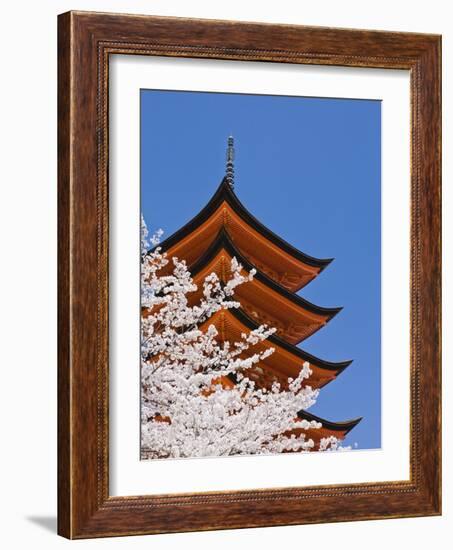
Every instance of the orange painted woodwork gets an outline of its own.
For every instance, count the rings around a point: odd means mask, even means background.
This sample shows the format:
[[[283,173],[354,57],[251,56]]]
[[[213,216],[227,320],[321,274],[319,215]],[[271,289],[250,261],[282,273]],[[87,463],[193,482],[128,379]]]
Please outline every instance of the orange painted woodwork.
[[[339,312],[342,308],[323,308],[310,303],[276,283],[258,269],[253,280],[238,286],[235,291],[235,299],[240,302],[242,309],[254,320],[259,324],[265,324],[276,328],[279,336],[292,344],[297,344],[321,328]],[[209,249],[192,268],[192,277],[199,290],[188,296],[190,305],[198,304],[203,294],[203,281],[207,275],[215,272],[223,283],[227,282],[231,277],[231,261],[234,256],[243,267],[242,274],[249,274],[254,267],[238,251],[225,231],[221,231]]]
[[[321,360],[286,342],[275,336],[271,336],[266,340],[255,345],[245,352],[245,357],[274,347],[274,352],[256,366],[247,370],[247,376],[256,382],[259,387],[265,387],[269,390],[274,381],[278,381],[283,388],[287,388],[287,379],[297,377],[305,361],[309,362],[312,374],[306,384],[314,388],[320,388],[336,378],[351,362],[333,363]],[[228,341],[232,343],[240,341],[242,335],[259,326],[239,310],[229,309],[219,311],[210,318],[200,329],[205,329],[210,325],[214,325],[218,332],[217,339],[222,342]]]

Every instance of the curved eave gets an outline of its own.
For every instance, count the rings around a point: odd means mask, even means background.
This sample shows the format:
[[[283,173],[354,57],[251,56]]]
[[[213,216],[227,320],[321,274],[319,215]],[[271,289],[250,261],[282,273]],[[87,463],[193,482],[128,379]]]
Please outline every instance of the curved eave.
[[[302,263],[318,269],[321,271],[334,259],[318,259],[308,255],[297,249],[266,227],[249,212],[242,204],[237,197],[225,177],[213,196],[204,208],[193,218],[185,225],[170,236],[159,245],[163,251],[168,250],[178,242],[194,231],[202,224],[213,214],[223,201],[227,202],[237,215],[258,232],[271,242],[291,256]]]
[[[345,437],[348,433],[360,423],[363,417],[352,419],[346,421],[336,422],[330,421],[315,415],[305,410],[302,410],[297,413],[298,418],[307,420],[308,422],[312,421],[321,422],[323,430],[328,430],[331,434],[336,436],[341,439]],[[229,376],[230,385],[234,386],[237,382],[233,376]],[[314,430],[312,435],[316,435],[316,430]]]
[[[322,418],[312,414],[304,410],[298,412],[298,417],[305,420],[310,421],[316,421],[321,423],[324,428],[330,431],[348,434],[353,428],[359,424],[363,417],[360,417],[346,421],[340,422],[333,422]]]
[[[277,346],[285,350],[302,361],[306,361],[314,366],[327,370],[335,372],[335,377],[345,370],[352,362],[352,360],[337,362],[332,362],[323,360],[305,351],[300,348],[289,343],[274,334],[267,338],[268,342]],[[250,330],[254,330],[258,328],[259,325],[251,318],[239,308],[232,308],[224,311],[225,313],[233,316],[244,326]],[[209,319],[203,324],[209,324]]]
[[[285,298],[303,309],[315,314],[326,317],[326,322],[329,321],[343,309],[342,307],[330,308],[315,305],[295,293],[291,292],[281,285],[266,275],[250,262],[235,246],[224,227],[219,232],[216,238],[207,250],[191,268],[191,273],[193,278],[216,257],[216,256],[223,248],[231,257],[235,257],[239,262],[249,273],[252,269],[256,270],[255,278],[263,284]]]

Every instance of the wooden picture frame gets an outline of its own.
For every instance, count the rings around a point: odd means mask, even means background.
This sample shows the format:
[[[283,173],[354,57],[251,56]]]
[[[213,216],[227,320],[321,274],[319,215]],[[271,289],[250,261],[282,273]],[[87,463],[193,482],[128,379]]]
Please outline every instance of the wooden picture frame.
[[[441,135],[440,124],[441,94],[440,73],[441,39],[436,35],[340,29],[81,12],[70,12],[58,16],[58,118],[58,247],[59,261],[58,288],[59,298],[58,321],[58,533],[68,538],[80,538],[343,521],[436,515],[441,514],[441,350],[440,321],[441,287]],[[108,241],[108,105],[109,59],[110,54],[188,57],[410,70],[411,102],[411,265],[410,480],[359,484],[148,496],[116,497],[109,496],[109,442]]]

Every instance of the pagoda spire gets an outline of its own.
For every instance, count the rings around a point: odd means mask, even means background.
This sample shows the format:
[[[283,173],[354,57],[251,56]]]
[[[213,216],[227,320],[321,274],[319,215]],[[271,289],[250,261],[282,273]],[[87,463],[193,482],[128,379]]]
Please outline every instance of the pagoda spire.
[[[228,144],[226,156],[226,179],[232,189],[234,189],[234,153],[235,155],[234,146],[234,138],[230,135],[228,138]]]

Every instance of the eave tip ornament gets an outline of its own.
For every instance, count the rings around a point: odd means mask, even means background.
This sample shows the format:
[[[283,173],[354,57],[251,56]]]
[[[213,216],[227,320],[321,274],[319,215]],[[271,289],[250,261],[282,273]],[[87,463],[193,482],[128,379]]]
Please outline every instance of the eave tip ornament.
[[[226,158],[226,179],[231,188],[234,189],[234,140],[233,136],[228,136],[228,144]]]

